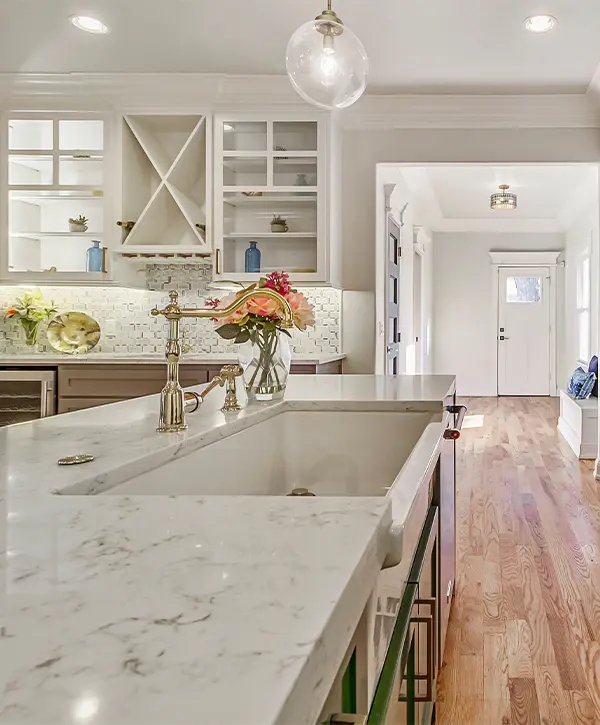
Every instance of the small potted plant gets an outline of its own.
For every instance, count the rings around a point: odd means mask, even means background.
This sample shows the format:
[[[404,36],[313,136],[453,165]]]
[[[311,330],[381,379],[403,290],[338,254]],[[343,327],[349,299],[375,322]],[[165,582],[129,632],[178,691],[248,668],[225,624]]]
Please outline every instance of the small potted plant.
[[[40,289],[30,292],[25,292],[22,297],[17,298],[13,306],[8,308],[4,313],[5,319],[16,318],[21,325],[25,334],[25,342],[28,346],[32,346],[36,344],[39,327],[42,321],[55,317],[57,311],[53,301],[48,304],[44,301]]]
[[[88,231],[88,223],[89,219],[81,215],[76,218],[69,218],[69,232],[82,233]]]
[[[287,220],[279,215],[274,214],[273,219],[270,223],[271,228],[271,232],[275,233],[279,233],[288,232],[289,228],[287,222]]]

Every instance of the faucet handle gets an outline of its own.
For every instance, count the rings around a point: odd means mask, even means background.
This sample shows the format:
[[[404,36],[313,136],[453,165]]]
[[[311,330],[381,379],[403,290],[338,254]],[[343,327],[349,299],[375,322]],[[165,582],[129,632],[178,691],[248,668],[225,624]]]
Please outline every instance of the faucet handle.
[[[243,374],[242,368],[239,365],[235,364],[230,364],[222,367],[220,371],[220,375],[226,380],[231,380]]]
[[[243,374],[242,368],[236,364],[231,365],[226,365],[222,367],[219,376],[225,381],[225,401],[221,411],[225,413],[228,412],[236,412],[242,409],[238,402],[237,396],[235,379]]]
[[[178,292],[172,289],[169,293],[170,303],[163,309],[154,308],[150,311],[152,316],[164,315],[169,319],[181,319],[181,309],[178,303]]]

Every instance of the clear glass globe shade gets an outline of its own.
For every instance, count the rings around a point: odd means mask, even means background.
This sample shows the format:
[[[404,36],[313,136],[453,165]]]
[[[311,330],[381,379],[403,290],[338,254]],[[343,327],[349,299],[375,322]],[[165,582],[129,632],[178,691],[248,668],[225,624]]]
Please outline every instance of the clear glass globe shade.
[[[286,67],[288,75],[295,90],[307,101],[319,107],[331,110],[348,107],[359,99],[366,87],[368,74],[368,60],[365,49],[356,35],[345,26],[326,20],[313,20],[301,26],[290,38],[286,52]],[[324,31],[333,29],[340,32],[337,36]]]

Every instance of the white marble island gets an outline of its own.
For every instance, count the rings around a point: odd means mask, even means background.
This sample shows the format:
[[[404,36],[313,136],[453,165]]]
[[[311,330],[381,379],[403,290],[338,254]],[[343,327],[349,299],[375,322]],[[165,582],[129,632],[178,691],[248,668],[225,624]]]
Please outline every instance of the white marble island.
[[[0,563],[3,585],[0,603],[0,723],[131,725],[219,725],[314,724],[350,638],[385,557],[392,508],[389,499],[375,497],[298,499],[270,496],[122,496],[53,495],[52,491],[99,492],[274,415],[281,409],[388,410],[426,410],[454,389],[452,377],[388,379],[371,377],[291,378],[285,402],[244,410],[232,419],[219,412],[221,397],[215,392],[199,414],[190,417],[188,432],[172,435],[155,434],[157,399],[153,396],[0,430],[2,455]],[[71,468],[58,468],[57,457],[84,452],[97,456],[93,463]]]

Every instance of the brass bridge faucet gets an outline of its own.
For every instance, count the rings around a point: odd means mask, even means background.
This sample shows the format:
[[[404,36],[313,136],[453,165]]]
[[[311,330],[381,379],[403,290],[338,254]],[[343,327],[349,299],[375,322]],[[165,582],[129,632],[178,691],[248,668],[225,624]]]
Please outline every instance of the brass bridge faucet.
[[[227,307],[215,309],[211,307],[191,308],[180,307],[178,303],[178,293],[174,290],[169,293],[170,303],[162,310],[155,308],[150,311],[153,316],[163,315],[169,321],[169,331],[166,345],[167,383],[161,392],[159,420],[157,432],[178,432],[186,429],[184,392],[179,382],[179,365],[181,353],[180,336],[180,322],[182,318],[222,319],[227,317],[239,309],[247,302],[256,297],[265,297],[273,299],[279,304],[283,314],[283,327],[293,327],[293,314],[288,301],[277,291],[267,288],[255,288],[244,291]]]

